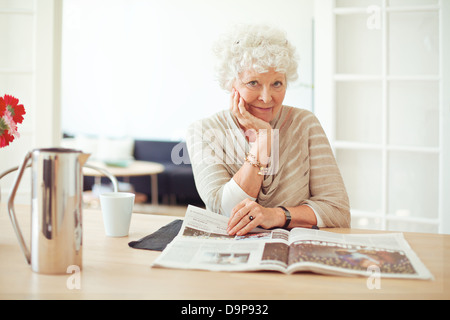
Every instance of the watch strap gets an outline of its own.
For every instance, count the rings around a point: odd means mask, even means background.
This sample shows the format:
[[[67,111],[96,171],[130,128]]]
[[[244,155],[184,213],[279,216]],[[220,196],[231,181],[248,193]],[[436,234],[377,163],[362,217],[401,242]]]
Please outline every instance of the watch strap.
[[[285,229],[287,229],[291,221],[291,215],[289,211],[290,210],[288,210],[283,206],[277,206],[282,209],[283,209],[286,219],[285,225],[282,227]]]

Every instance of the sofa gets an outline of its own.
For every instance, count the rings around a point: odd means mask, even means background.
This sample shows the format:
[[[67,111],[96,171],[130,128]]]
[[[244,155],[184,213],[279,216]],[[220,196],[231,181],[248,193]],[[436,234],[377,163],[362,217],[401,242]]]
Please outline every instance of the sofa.
[[[142,140],[134,140],[133,157],[136,160],[157,162],[163,165],[165,169],[163,173],[158,174],[158,187],[159,203],[166,204],[190,204],[200,206],[204,206],[195,186],[194,177],[185,142]],[[147,202],[151,202],[151,186],[149,176],[140,176],[138,177],[129,177],[127,180],[131,185],[135,192],[146,195]],[[93,188],[95,178],[84,176],[84,189],[89,190]],[[104,178],[101,183],[108,183],[108,179]],[[119,178],[119,181],[123,179]]]

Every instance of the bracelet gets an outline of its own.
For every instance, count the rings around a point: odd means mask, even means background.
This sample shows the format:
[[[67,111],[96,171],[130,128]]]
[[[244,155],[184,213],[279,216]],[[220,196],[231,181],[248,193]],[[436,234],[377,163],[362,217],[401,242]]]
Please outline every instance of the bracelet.
[[[269,168],[261,166],[259,171],[258,174],[259,175],[263,176],[268,174],[269,170]]]
[[[289,211],[290,210],[288,210],[283,206],[279,206],[277,207],[283,209],[285,215],[286,221],[284,226],[282,227],[285,229],[287,229],[291,221],[291,215]]]
[[[257,160],[256,156],[255,156],[249,152],[248,151],[245,155],[245,161],[252,165],[254,167],[261,167],[261,163]]]
[[[259,168],[258,176],[259,175],[263,176],[266,175],[269,171],[269,169],[261,164],[254,155],[249,152],[247,152],[245,156],[245,161],[247,162],[254,167]]]

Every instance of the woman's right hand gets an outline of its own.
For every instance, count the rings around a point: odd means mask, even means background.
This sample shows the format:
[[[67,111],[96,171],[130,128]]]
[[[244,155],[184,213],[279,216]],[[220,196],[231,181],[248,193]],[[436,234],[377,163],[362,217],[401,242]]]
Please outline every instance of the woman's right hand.
[[[271,125],[267,122],[256,117],[249,112],[246,101],[242,98],[237,90],[233,87],[231,94],[230,109],[232,113],[236,118],[241,126],[250,139],[255,135],[261,133],[267,133],[272,130]]]
[[[252,154],[256,157],[261,164],[267,165],[270,157],[272,144],[272,128],[269,123],[251,114],[248,110],[247,104],[236,89],[233,88],[231,96],[231,105],[230,109],[232,113],[236,118],[243,129],[246,136],[250,142],[256,142],[250,152]]]

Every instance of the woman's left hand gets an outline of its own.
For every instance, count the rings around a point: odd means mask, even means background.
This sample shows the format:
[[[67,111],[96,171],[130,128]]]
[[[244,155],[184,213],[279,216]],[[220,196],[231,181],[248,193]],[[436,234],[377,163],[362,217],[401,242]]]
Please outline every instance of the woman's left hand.
[[[254,201],[246,198],[233,208],[228,224],[227,231],[229,235],[243,235],[249,232],[259,226],[266,229],[283,226],[285,217],[283,212],[276,208],[266,208],[262,206]]]

